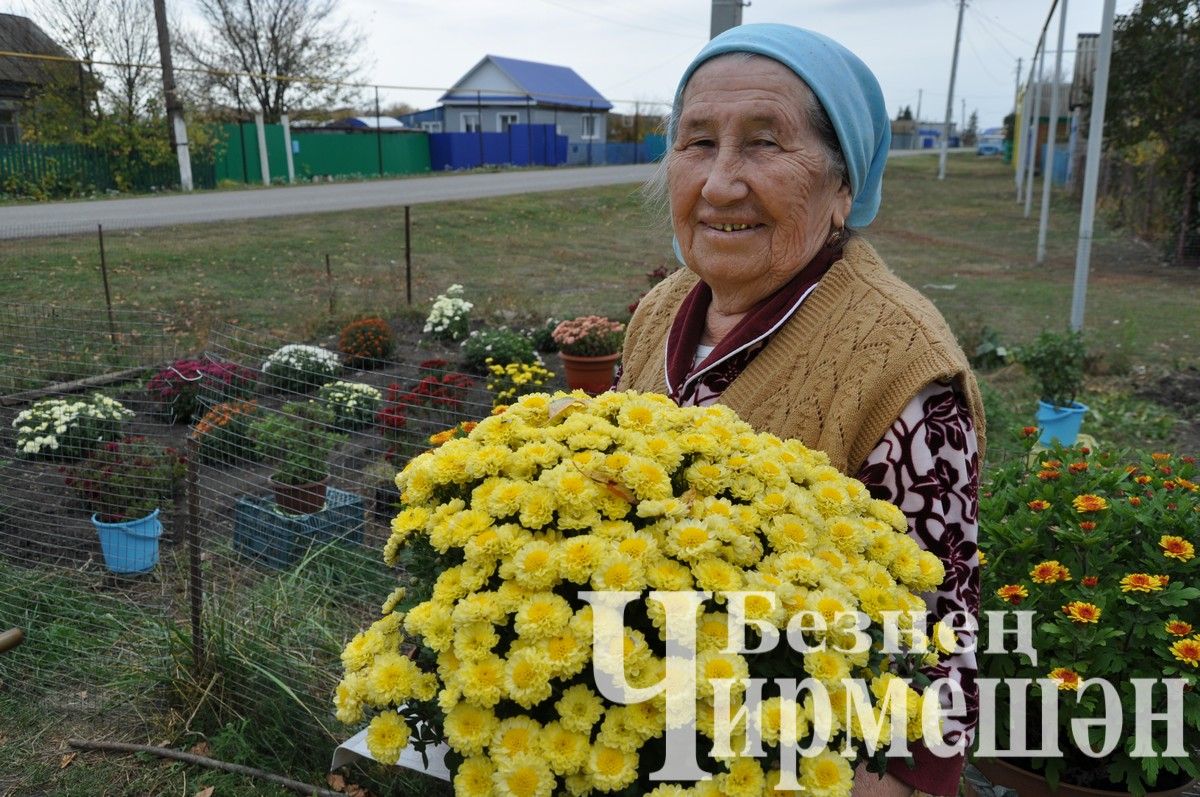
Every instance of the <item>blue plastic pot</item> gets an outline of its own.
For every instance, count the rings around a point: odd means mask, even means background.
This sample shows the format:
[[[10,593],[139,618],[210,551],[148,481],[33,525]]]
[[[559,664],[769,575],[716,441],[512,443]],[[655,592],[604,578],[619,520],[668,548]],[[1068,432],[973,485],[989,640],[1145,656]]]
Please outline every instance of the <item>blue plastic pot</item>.
[[[1050,404],[1039,400],[1036,418],[1040,433],[1038,443],[1049,448],[1055,441],[1064,446],[1074,445],[1077,440],[1083,416],[1089,408],[1082,403],[1074,402],[1069,406],[1063,407]]]
[[[158,518],[160,510],[156,509],[149,515],[139,519],[112,523],[101,521],[94,513],[92,521],[98,532],[105,563],[111,572],[119,574],[133,574],[149,572],[158,562],[159,542],[162,532],[162,524]]]

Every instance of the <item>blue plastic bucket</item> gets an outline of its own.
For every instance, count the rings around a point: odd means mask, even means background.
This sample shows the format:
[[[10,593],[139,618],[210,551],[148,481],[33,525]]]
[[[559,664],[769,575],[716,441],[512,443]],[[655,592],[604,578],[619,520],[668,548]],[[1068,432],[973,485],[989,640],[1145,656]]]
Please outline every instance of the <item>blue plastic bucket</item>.
[[[156,509],[149,515],[139,519],[111,523],[100,521],[97,515],[92,515],[92,521],[98,532],[105,563],[111,572],[121,574],[145,573],[153,569],[158,562],[159,540],[162,533],[162,524],[158,518],[160,510]]]
[[[1040,433],[1038,442],[1042,445],[1049,447],[1057,441],[1060,445],[1067,446],[1075,445],[1083,418],[1088,409],[1086,405],[1076,402],[1066,407],[1055,406],[1039,400],[1036,418]]]

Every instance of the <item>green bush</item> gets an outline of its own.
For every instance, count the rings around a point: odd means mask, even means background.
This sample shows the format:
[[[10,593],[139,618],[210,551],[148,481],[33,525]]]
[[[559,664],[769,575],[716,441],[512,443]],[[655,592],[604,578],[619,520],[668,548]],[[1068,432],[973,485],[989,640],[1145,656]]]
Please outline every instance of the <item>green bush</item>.
[[[335,431],[336,416],[333,410],[316,401],[290,402],[282,406],[281,411],[255,421],[251,428],[251,434],[259,454],[275,468],[273,478],[278,482],[291,485],[309,484],[322,481],[328,474],[328,459],[333,447],[344,438]]]
[[[504,328],[491,330],[475,331],[462,343],[463,355],[463,363],[466,370],[479,374],[488,373],[487,362],[489,358],[498,363],[512,363],[533,364],[539,362],[532,341],[522,333]]]
[[[1044,330],[1033,343],[1020,348],[1017,358],[1038,385],[1039,396],[1044,402],[1061,407],[1071,406],[1082,389],[1087,351],[1081,333],[1074,331],[1059,333]]]

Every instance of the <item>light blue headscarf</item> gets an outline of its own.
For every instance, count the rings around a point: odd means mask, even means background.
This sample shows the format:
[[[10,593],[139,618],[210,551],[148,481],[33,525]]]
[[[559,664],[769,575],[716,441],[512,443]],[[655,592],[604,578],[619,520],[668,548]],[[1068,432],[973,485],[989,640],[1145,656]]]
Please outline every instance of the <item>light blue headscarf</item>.
[[[847,165],[853,202],[847,225],[854,228],[866,227],[875,218],[880,204],[882,177],[891,141],[890,120],[878,81],[866,65],[845,47],[821,34],[784,24],[762,23],[735,27],[712,39],[693,60],[683,75],[675,95],[673,119],[677,117],[687,82],[701,64],[719,55],[743,52],[766,56],[788,67],[809,86],[830,118]],[[676,130],[669,129],[668,140],[673,143]]]

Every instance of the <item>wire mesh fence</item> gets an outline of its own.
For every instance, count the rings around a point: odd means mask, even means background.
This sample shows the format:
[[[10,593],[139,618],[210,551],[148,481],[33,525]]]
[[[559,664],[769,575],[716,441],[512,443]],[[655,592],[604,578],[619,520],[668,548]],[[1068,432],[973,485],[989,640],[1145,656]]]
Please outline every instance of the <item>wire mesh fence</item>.
[[[209,739],[235,732],[255,763],[277,771],[311,772],[350,731],[333,720],[331,697],[340,673],[339,653],[348,636],[373,619],[403,575],[385,566],[381,554],[399,498],[393,477],[409,458],[431,446],[431,435],[490,414],[493,402],[484,380],[451,365],[457,348],[434,343],[404,346],[389,356],[352,356],[227,324],[212,329],[201,355],[176,359],[163,319],[146,314],[100,312],[6,307],[0,314],[0,380],[0,629],[23,627],[26,644],[0,657],[0,683],[21,683],[29,707],[59,715],[75,735],[144,742],[190,734]]]

